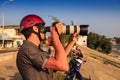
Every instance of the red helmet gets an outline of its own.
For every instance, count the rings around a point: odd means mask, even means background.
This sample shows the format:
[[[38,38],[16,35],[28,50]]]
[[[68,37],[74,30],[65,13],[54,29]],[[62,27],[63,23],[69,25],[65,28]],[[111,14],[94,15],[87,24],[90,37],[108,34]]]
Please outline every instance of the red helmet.
[[[22,32],[22,31],[35,25],[36,24],[43,24],[44,26],[45,22],[44,23],[43,19],[36,15],[32,14],[26,16],[21,20],[20,25],[20,32]]]

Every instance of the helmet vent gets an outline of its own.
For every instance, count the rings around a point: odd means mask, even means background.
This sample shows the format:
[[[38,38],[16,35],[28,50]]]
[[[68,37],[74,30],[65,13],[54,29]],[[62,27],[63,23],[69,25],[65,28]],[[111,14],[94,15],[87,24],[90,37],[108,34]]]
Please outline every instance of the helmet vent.
[[[30,25],[33,24],[34,24],[34,20],[28,20],[28,21]]]

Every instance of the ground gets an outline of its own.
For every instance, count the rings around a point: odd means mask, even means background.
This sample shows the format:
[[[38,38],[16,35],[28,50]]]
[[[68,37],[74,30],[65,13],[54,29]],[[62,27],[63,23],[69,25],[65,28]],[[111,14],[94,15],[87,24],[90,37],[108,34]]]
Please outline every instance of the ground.
[[[81,69],[80,71],[82,75],[84,80],[91,80],[89,79],[94,80],[120,80],[120,67],[117,66],[117,67],[108,63],[104,63],[103,60],[96,58],[91,57],[91,54],[95,54],[96,56],[96,54],[100,56],[104,57],[108,59],[113,60],[120,63],[120,59],[118,59],[111,57],[107,55],[105,55],[101,53],[97,52],[86,47],[81,47],[82,53],[83,51],[84,60],[86,60],[86,62],[82,64]],[[16,59],[11,59],[11,60],[0,63],[0,80],[22,80],[20,75],[17,69],[16,64]],[[55,78],[54,80],[56,80]]]
[[[0,80],[21,80],[16,78],[19,78],[17,77],[21,78],[22,77],[18,77],[20,76],[18,70],[16,66],[16,60],[15,59],[11,59],[11,60],[3,62],[0,64]]]
[[[85,77],[89,79],[90,77],[91,79],[92,80],[120,80],[120,67],[117,67],[112,65],[108,63],[104,63],[104,61],[100,59],[96,58],[90,57],[91,54],[94,54],[105,58],[111,60],[115,61],[120,63],[120,59],[117,59],[112,57],[98,52],[85,47],[81,47],[81,51],[82,49],[84,56],[85,61],[86,59],[86,63],[83,64],[81,68],[81,74]]]

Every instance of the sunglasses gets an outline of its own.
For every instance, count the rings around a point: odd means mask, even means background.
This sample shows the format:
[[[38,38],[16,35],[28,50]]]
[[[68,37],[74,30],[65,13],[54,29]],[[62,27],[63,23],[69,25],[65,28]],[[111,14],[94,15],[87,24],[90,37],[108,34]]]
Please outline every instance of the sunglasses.
[[[41,33],[45,33],[46,32],[45,28],[44,24],[45,25],[44,23],[38,23],[40,24],[35,24],[35,26],[37,26]]]

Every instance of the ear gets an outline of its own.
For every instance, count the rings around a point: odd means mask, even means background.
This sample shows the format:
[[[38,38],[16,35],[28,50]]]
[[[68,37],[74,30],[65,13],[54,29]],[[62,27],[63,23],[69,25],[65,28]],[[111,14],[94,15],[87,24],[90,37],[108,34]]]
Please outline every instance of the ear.
[[[35,26],[33,26],[33,30],[36,32],[38,32],[38,28]]]

